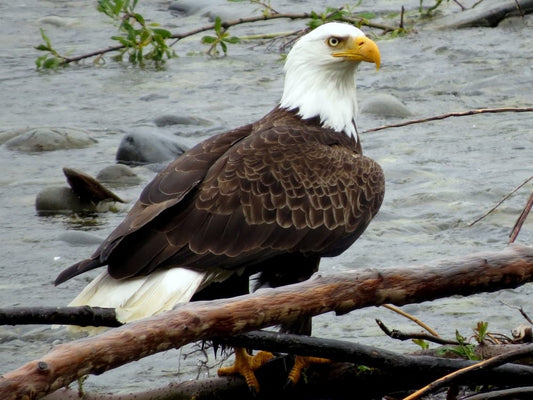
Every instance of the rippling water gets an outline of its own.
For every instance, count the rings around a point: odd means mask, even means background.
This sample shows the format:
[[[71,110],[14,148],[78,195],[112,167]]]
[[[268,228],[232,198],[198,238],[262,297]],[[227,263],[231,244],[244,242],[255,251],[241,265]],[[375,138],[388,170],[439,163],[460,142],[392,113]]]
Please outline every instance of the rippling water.
[[[95,11],[92,2],[31,1],[0,4],[2,21],[0,79],[3,96],[0,118],[2,130],[29,126],[78,127],[92,131],[99,144],[88,149],[29,154],[13,152],[0,145],[0,239],[2,254],[0,265],[0,306],[55,306],[67,304],[94,274],[87,274],[57,288],[51,284],[56,275],[68,265],[91,254],[95,246],[71,246],[60,239],[65,232],[82,229],[104,238],[125,216],[127,205],[117,213],[100,214],[89,220],[73,216],[38,217],[34,208],[35,195],[47,186],[66,184],[61,167],[79,168],[95,176],[103,167],[114,163],[116,148],[125,133],[138,131],[180,136],[189,145],[211,134],[255,120],[271,110],[283,90],[280,55],[266,45],[246,44],[231,46],[227,58],[209,59],[197,36],[179,43],[175,50],[182,56],[167,63],[163,69],[135,68],[110,61],[102,66],[73,66],[57,72],[36,72],[34,46],[40,43],[39,27],[44,27],[59,50],[78,54],[107,46],[114,27]],[[387,192],[381,211],[363,236],[342,256],[322,261],[322,271],[340,271],[353,268],[399,266],[505,248],[511,230],[531,191],[531,183],[517,193],[494,213],[470,228],[469,224],[497,203],[500,199],[533,173],[533,114],[502,113],[457,118],[361,134],[366,154],[378,160],[386,172]],[[358,82],[360,104],[377,93],[392,94],[401,100],[417,118],[484,107],[520,107],[533,105],[533,64],[531,54],[532,17],[507,21],[503,27],[437,31],[421,28],[403,38],[379,40],[383,65],[378,73],[367,65],[361,67]],[[405,307],[445,336],[452,337],[456,328],[467,336],[478,320],[488,320],[490,329],[506,333],[522,321],[518,313],[499,301],[531,308],[531,284],[515,290],[507,290],[493,294],[441,300]],[[314,331],[316,336],[334,337],[406,351],[414,350],[414,344],[395,343],[383,336],[373,321],[376,316],[395,328],[413,330],[417,328],[384,309],[366,309],[337,318],[329,314],[315,318]],[[130,389],[142,388],[143,382],[157,380],[158,387],[168,380],[196,377],[197,357],[182,359],[180,350],[157,355],[88,381],[87,385],[113,389],[117,376],[130,376]],[[55,339],[63,340],[65,332],[46,327],[0,327],[0,353],[2,374],[46,353]],[[208,23],[201,15],[178,19],[167,12],[167,1],[141,1],[146,15],[179,33]],[[212,120],[212,127],[155,127],[154,118],[167,114],[198,116]],[[283,31],[303,27],[303,21],[263,23],[231,30],[235,35]],[[418,1],[364,2],[359,8],[398,11],[402,3],[409,10],[417,9]],[[154,172],[138,168],[144,184],[131,188],[114,188],[121,197],[133,201]],[[364,114],[359,117],[359,132],[399,120],[383,119]],[[516,242],[530,245],[533,238],[533,225],[530,217]],[[305,3],[287,1],[276,4],[278,10],[304,9]],[[52,16],[60,16],[61,26],[54,25]],[[318,11],[324,2],[314,1]],[[445,10],[454,11],[452,1]],[[329,2],[333,7],[345,2]],[[178,368],[185,376],[175,376]]]

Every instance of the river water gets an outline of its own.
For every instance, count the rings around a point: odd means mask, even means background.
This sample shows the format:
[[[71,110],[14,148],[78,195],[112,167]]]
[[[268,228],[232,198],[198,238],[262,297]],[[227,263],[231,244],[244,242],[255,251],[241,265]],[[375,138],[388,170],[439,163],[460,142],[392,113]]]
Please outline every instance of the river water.
[[[154,173],[145,167],[135,169],[144,182],[140,186],[111,188],[130,203],[117,211],[84,218],[74,215],[37,216],[34,203],[36,195],[47,186],[66,185],[61,167],[77,168],[95,176],[102,168],[114,163],[116,150],[123,135],[132,132],[151,132],[176,137],[189,146],[210,135],[258,119],[273,107],[281,95],[283,79],[281,58],[276,46],[254,42],[231,46],[227,57],[209,58],[198,36],[181,41],[175,48],[180,57],[167,62],[163,68],[138,68],[108,60],[105,65],[93,66],[90,62],[51,72],[36,72],[34,61],[39,54],[32,47],[41,43],[39,28],[43,27],[59,51],[77,55],[107,46],[115,32],[113,25],[94,9],[94,1],[29,1],[0,3],[2,58],[0,62],[0,84],[2,89],[1,130],[38,126],[83,128],[91,131],[98,144],[87,149],[32,153],[14,152],[0,145],[0,238],[2,258],[0,262],[0,306],[65,306],[97,272],[56,287],[51,282],[62,269],[92,253],[96,244],[76,245],[63,241],[66,232],[85,231],[102,239],[122,220],[128,208]],[[321,270],[327,272],[366,267],[386,267],[425,263],[433,260],[504,249],[510,232],[532,189],[531,182],[500,206],[497,211],[470,228],[470,224],[533,173],[533,114],[504,113],[455,118],[368,133],[363,131],[402,120],[361,113],[358,124],[366,154],[377,160],[385,170],[388,191],[381,210],[364,235],[344,255],[323,261]],[[362,66],[357,80],[360,105],[380,94],[394,95],[412,112],[411,119],[485,107],[524,107],[533,105],[533,48],[531,42],[532,17],[510,19],[497,28],[474,28],[459,30],[435,30],[415,19],[419,1],[363,1],[358,9],[393,16],[403,4],[416,31],[402,37],[378,40],[382,55],[382,68],[378,73],[369,65]],[[446,337],[454,337],[456,328],[467,337],[478,320],[488,320],[490,330],[504,333],[524,322],[518,312],[507,305],[523,306],[532,315],[531,284],[516,289],[461,298],[452,298],[404,307]],[[214,374],[199,367],[204,360],[190,348],[162,353],[88,380],[85,387],[96,390],[138,390],[175,381]],[[417,349],[412,343],[396,343],[384,336],[373,321],[378,317],[391,327],[413,331],[417,328],[384,308],[370,308],[339,317],[328,314],[314,318],[314,335],[371,344],[406,352]],[[55,341],[67,340],[65,331],[38,326],[0,327],[1,374],[45,354]],[[140,11],[174,32],[185,32],[209,22],[199,13],[184,18],[170,14],[167,1],[140,1]],[[261,23],[231,29],[236,36],[303,28],[304,21],[281,21]],[[156,126],[154,118],[170,114],[200,117],[211,121],[211,126]],[[278,11],[323,10],[326,2],[317,0],[311,3],[284,1],[272,3]],[[516,243],[532,244],[533,223],[529,217]],[[229,17],[250,10],[244,6],[218,1]],[[446,14],[460,12],[453,1],[441,6]],[[379,20],[390,25],[398,22],[396,17]],[[328,6],[341,6],[344,2],[330,1]],[[210,352],[209,364],[216,362]]]

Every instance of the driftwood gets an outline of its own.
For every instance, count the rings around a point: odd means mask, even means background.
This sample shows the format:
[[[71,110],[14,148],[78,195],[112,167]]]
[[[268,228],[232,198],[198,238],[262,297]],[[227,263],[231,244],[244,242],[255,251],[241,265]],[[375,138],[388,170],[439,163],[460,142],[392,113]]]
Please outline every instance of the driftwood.
[[[353,390],[357,387],[357,398],[380,398],[385,394],[423,386],[440,377],[460,369],[475,366],[476,362],[465,360],[403,355],[369,346],[328,339],[321,339],[268,332],[252,332],[247,334],[237,335],[226,341],[226,343],[254,348],[259,347],[274,351],[287,349],[296,354],[318,355],[347,361],[314,366],[307,371],[308,382],[289,391],[291,399],[353,399]],[[230,400],[250,397],[243,380],[223,377],[175,383],[166,387],[125,395],[85,394],[84,400],[146,400],[165,399]],[[468,376],[468,384],[484,385],[525,386],[529,384],[533,375],[533,367],[509,364],[497,368],[478,370],[475,376]],[[261,394],[263,398],[287,397],[287,392],[283,393],[288,371],[292,365],[292,359],[279,357],[275,359],[256,372],[262,388]],[[70,400],[79,398],[76,390],[60,390],[46,397],[46,400]],[[457,379],[454,383],[464,384],[466,379]],[[366,365],[363,370],[356,365]]]
[[[262,290],[250,295],[208,302],[189,303],[163,314],[114,329],[93,337],[59,345],[46,355],[0,377],[0,399],[37,399],[62,387],[87,374],[98,374],[127,363],[155,353],[182,346],[188,343],[220,336],[226,337],[249,331],[292,321],[299,317],[316,315],[332,311],[342,314],[358,308],[389,303],[399,305],[430,300],[453,295],[464,295],[515,287],[533,281],[533,247],[512,246],[501,252],[478,254],[454,260],[445,260],[427,265],[398,268],[357,270],[344,273],[319,276],[305,282],[274,289]]]

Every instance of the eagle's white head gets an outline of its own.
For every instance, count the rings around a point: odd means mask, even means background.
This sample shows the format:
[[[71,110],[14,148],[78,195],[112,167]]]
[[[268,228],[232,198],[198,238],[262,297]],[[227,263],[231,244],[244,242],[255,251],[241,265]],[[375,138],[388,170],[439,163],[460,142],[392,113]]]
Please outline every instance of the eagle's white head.
[[[361,61],[376,63],[376,69],[380,64],[380,54],[377,45],[360,30],[352,25],[342,23],[332,22],[320,26],[304,36],[297,41],[287,56],[285,66],[285,84],[280,106],[290,110],[298,109],[298,114],[304,119],[319,117],[323,126],[348,135],[357,138],[355,124],[358,109],[357,104],[355,76],[357,68]]]

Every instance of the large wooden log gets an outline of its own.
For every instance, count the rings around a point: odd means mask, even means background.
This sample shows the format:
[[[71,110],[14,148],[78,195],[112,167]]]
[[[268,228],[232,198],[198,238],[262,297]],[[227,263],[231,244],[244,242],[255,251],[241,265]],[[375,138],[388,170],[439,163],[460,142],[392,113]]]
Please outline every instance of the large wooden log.
[[[262,290],[250,295],[215,301],[184,304],[172,311],[114,329],[93,337],[58,345],[42,358],[30,362],[0,378],[0,398],[5,400],[16,399],[37,399],[64,386],[87,374],[97,374],[152,354],[181,346],[194,341],[220,336],[228,336],[291,321],[303,316],[311,316],[333,311],[340,314],[359,308],[388,303],[399,305],[430,300],[453,295],[464,295],[517,287],[533,280],[533,247],[511,246],[503,251],[473,255],[459,259],[438,261],[432,264],[398,268],[356,270],[339,274],[319,275],[308,281],[275,289]]]

